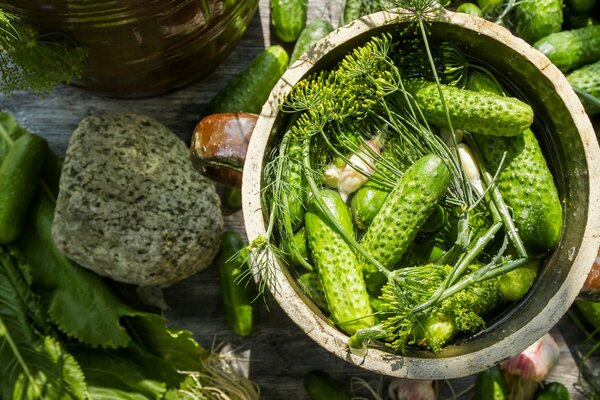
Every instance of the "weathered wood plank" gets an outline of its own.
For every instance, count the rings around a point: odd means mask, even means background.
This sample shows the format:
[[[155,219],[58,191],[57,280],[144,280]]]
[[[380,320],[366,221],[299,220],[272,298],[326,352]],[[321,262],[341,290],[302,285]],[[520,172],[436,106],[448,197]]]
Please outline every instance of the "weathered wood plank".
[[[271,301],[268,310],[261,304],[259,327],[247,338],[239,338],[228,329],[224,316],[219,291],[218,274],[214,265],[189,279],[165,290],[165,298],[170,307],[164,314],[172,325],[192,331],[203,346],[211,348],[215,343],[228,342],[248,351],[250,375],[261,387],[264,399],[306,399],[302,381],[303,376],[312,369],[322,369],[329,373],[344,386],[348,388],[351,376],[358,376],[368,381],[382,380],[384,387],[389,380],[351,365],[333,356],[310,339]],[[135,100],[128,100],[99,97],[76,88],[65,86],[58,87],[43,99],[28,93],[16,93],[11,98],[0,97],[0,110],[13,113],[21,124],[28,129],[45,137],[56,152],[64,154],[71,133],[83,117],[102,113],[128,111],[152,115],[171,129],[185,141],[189,141],[193,129],[210,99],[247,65],[252,58],[267,46],[277,42],[270,34],[268,0],[260,0],[259,10],[239,45],[215,72],[195,84],[181,90],[159,97]],[[561,360],[549,378],[563,383],[569,387],[573,399],[584,398],[572,387],[577,381],[576,366],[559,331],[555,329],[554,334],[561,348]],[[309,0],[309,19],[328,18],[336,26],[342,0]],[[225,217],[226,228],[243,232],[243,220],[240,212]],[[474,377],[449,381],[456,394],[473,384]],[[449,398],[451,392],[446,384],[440,383],[441,398]]]

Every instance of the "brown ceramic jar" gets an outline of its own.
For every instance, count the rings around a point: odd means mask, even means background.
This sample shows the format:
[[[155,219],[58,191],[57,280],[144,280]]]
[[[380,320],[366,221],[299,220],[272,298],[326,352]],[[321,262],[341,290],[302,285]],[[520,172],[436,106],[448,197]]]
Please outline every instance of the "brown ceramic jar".
[[[239,40],[256,11],[258,0],[17,0],[0,0],[0,7],[16,13],[41,31],[63,32],[69,35],[79,44],[88,47],[89,54],[82,79],[74,84],[99,94],[120,97],[137,97],[155,95],[184,86],[209,72],[221,62]]]

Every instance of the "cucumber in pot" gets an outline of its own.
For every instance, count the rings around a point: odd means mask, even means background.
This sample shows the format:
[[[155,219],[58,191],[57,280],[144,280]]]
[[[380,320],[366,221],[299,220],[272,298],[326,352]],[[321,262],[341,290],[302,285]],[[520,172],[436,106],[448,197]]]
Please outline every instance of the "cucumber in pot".
[[[297,39],[304,28],[306,23],[308,0],[270,0],[271,22],[275,35],[281,40],[285,42],[292,42]]]
[[[597,2],[596,0],[566,0],[567,5],[571,11],[577,14],[586,14],[593,9]]]
[[[307,236],[305,227],[301,227],[297,232],[295,232],[292,238],[297,253],[293,252],[291,247],[287,240],[282,240],[282,249],[289,257],[288,261],[290,265],[297,266],[302,264],[301,260],[297,259],[297,257],[301,257],[306,260],[308,257]]]
[[[481,9],[476,5],[472,3],[463,3],[457,7],[456,12],[468,14],[473,15],[479,17],[483,17],[483,13]]]
[[[523,298],[533,284],[537,275],[540,261],[535,259],[529,259],[525,265],[502,275],[497,278],[499,285],[499,289],[504,299],[508,301],[517,301]]]
[[[304,386],[310,400],[350,400],[351,398],[338,383],[333,380],[328,374],[320,370],[312,370],[304,378]]]
[[[0,244],[6,244],[12,242],[20,235],[26,222],[29,208],[39,186],[39,178],[47,151],[47,142],[39,136],[26,133],[13,142],[0,166]]]
[[[347,24],[361,17],[362,15],[362,6],[363,0],[346,0],[343,8],[341,25]]]
[[[530,129],[526,129],[518,136],[507,138],[478,135],[476,139],[487,166],[492,174],[496,172],[506,152],[506,158],[496,183],[506,203],[512,210],[514,221],[520,236],[527,249],[537,255],[544,254],[555,247],[560,237],[562,229],[562,207],[552,175],[548,167],[536,137]],[[488,89],[493,90],[486,75],[473,70],[467,84],[470,85],[480,77],[487,82]],[[503,93],[503,89],[499,86],[495,89],[498,94]]]
[[[371,326],[374,322],[368,296],[358,260],[353,250],[346,242],[330,220],[325,215],[314,197],[309,203],[305,218],[305,224],[307,232],[309,248],[324,290],[328,308],[334,321],[346,332],[353,333],[357,330]],[[336,191],[324,189],[320,191],[318,195],[346,232],[354,234],[350,214],[340,195]]]
[[[306,272],[298,277],[297,280],[298,283],[302,289],[311,299],[318,307],[327,312],[327,304],[324,291],[318,275],[317,273],[313,272]]]
[[[474,389],[474,399],[503,400],[508,397],[508,387],[502,372],[498,366],[494,366],[477,374]]]
[[[215,96],[207,107],[207,114],[211,114],[227,112],[245,112],[259,114],[273,87],[286,70],[288,64],[289,58],[286,52],[281,46],[276,45],[267,48],[253,59],[251,63],[235,78],[222,90]]]
[[[490,93],[476,92],[465,90],[450,86],[442,85],[442,91],[454,128],[470,132],[496,136],[514,136],[520,134],[533,123],[533,111],[529,105],[515,98],[505,97]],[[437,126],[448,127],[443,105],[436,84],[420,79],[406,79],[406,87],[422,110],[426,120]]]
[[[563,72],[567,72],[584,65],[592,63],[600,59],[600,25],[592,25],[587,27],[559,32],[551,34],[541,39],[534,44],[534,47],[546,55],[550,60],[554,64]]]
[[[252,281],[248,282],[242,278],[248,274],[247,253],[244,249],[245,244],[240,235],[236,232],[224,232],[221,238],[220,249],[217,258],[217,264],[219,269],[221,293],[225,311],[226,318],[231,329],[237,334],[241,336],[247,336],[253,329],[255,322],[255,310],[252,302],[256,295],[255,288]]]
[[[533,43],[546,36],[561,30],[563,19],[563,14],[562,10],[563,0],[524,0],[517,3],[515,12],[516,18],[516,34],[529,43]]]
[[[379,188],[375,185],[369,182],[367,182],[357,191],[353,194],[350,200],[350,206],[353,219],[355,225],[358,229],[363,230],[367,229],[383,205],[389,193]]]
[[[401,258],[437,205],[449,184],[450,174],[448,169],[441,158],[435,155],[429,155],[420,159],[407,169],[397,185],[390,193],[360,242],[364,249],[385,267],[391,269]],[[365,277],[369,291],[376,292],[378,288],[386,278],[371,264],[365,263],[364,269]]]
[[[577,91],[582,103],[583,104],[588,115],[592,116],[600,113],[600,60],[594,63],[584,66],[570,73],[567,78],[572,87]]]
[[[488,14],[493,13],[499,9],[503,4],[504,0],[477,0],[477,2],[480,8],[484,13]]]
[[[311,48],[317,41],[333,31],[333,27],[329,21],[320,19],[310,23],[303,29],[298,38],[294,47],[294,49],[290,58],[290,64],[292,64]]]

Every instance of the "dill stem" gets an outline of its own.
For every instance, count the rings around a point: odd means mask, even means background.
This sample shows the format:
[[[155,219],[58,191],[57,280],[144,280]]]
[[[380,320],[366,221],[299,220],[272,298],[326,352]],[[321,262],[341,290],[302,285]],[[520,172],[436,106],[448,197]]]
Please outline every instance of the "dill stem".
[[[430,65],[444,111],[449,130],[450,130],[453,143],[453,145],[451,149],[454,153],[456,160],[459,160],[455,133],[449,112],[443,93],[431,50],[429,44],[425,27],[422,18],[418,18],[419,26]],[[470,204],[470,191],[468,187],[467,178],[461,180],[462,188],[463,191],[468,198]],[[464,177],[464,173],[461,168],[461,175]]]
[[[453,287],[460,284],[468,278],[463,279],[453,286],[451,286],[456,280],[494,237],[495,235],[502,226],[502,222],[497,222],[489,228],[487,232],[477,240],[475,244],[469,249],[467,253],[446,278],[444,282],[427,301],[418,305],[412,309],[412,312],[418,312],[429,308],[446,298],[445,293]]]
[[[481,170],[484,181],[487,186],[491,187],[491,193],[492,199],[501,217],[508,235],[515,247],[519,256],[523,258],[528,258],[528,254],[521,239],[517,229],[511,216],[508,207],[504,201],[502,195],[490,174],[485,167],[482,159],[480,150],[476,142],[472,136],[466,133],[465,138],[472,150],[476,162]]]
[[[303,163],[305,171],[305,176],[317,204],[326,217],[331,222],[338,232],[346,242],[349,245],[361,255],[370,263],[378,269],[378,271],[385,275],[388,280],[394,275],[392,273],[367,252],[364,249],[340,224],[324,202],[319,193],[319,189],[311,175],[308,171],[312,169],[310,158],[310,138],[306,138],[303,148]]]
[[[483,273],[479,270],[471,273],[452,286],[445,290],[441,294],[438,299],[440,302],[457,293],[469,286],[473,284],[491,279],[512,271],[521,266],[527,261],[527,258],[522,258],[510,261],[504,265],[488,269]],[[412,309],[411,312],[415,313],[423,310],[429,307],[422,307],[425,303]]]

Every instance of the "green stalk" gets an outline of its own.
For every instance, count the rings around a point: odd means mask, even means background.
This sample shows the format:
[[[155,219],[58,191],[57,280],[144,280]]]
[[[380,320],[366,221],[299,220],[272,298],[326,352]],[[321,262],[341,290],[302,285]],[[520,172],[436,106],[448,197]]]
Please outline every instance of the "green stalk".
[[[12,146],[14,142],[10,136],[6,131],[0,123],[0,137],[10,146]]]
[[[491,188],[491,193],[493,201],[503,221],[508,234],[516,249],[519,256],[523,258],[528,258],[528,254],[517,230],[515,226],[508,207],[504,201],[499,189],[494,183],[492,177],[486,169],[482,159],[480,151],[477,144],[469,134],[465,132],[465,139],[472,150],[475,160],[481,171],[485,184]]]

